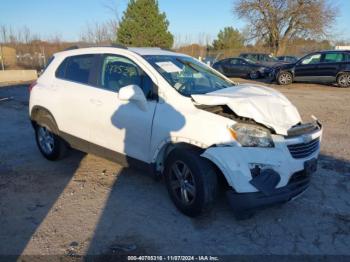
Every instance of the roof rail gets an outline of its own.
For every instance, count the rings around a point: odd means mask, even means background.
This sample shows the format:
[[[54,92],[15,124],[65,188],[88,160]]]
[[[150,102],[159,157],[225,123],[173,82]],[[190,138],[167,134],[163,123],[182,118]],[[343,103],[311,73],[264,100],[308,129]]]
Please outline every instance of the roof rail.
[[[78,49],[80,48],[76,45],[72,46],[71,46],[63,50],[66,51]]]
[[[112,47],[116,48],[127,49],[127,47],[123,45],[119,44],[113,44],[115,43],[108,45],[93,45],[95,44],[89,45],[90,44],[80,46],[78,45],[74,45],[69,47],[63,50],[66,51],[73,50],[82,48],[86,48],[101,47]]]
[[[112,43],[111,46],[112,47],[124,49],[127,49],[127,47],[121,44]]]

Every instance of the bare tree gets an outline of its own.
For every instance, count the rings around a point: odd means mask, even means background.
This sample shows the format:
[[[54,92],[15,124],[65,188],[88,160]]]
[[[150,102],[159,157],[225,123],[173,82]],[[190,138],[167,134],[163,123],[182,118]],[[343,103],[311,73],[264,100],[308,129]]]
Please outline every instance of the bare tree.
[[[29,44],[32,40],[32,35],[30,29],[26,26],[22,28],[23,37],[23,41],[25,44]]]
[[[241,18],[247,20],[251,39],[262,40],[270,47],[272,52],[276,54],[284,53],[288,42],[297,37],[311,37],[320,38],[326,36],[331,26],[335,19],[337,9],[332,3],[328,3],[327,0],[236,0],[234,7],[234,12]]]
[[[104,22],[87,23],[81,35],[80,40],[87,43],[92,44],[110,44],[115,42],[119,21],[119,14],[117,5],[119,1],[113,0],[103,0],[102,5],[108,12],[112,14],[112,18]]]
[[[103,23],[94,22],[96,23],[87,23],[87,24],[81,35],[81,41],[92,44],[110,44],[114,42],[117,28],[117,24],[114,19],[113,21],[112,19],[108,21]]]
[[[0,42],[5,43],[9,42],[8,41],[8,28],[4,25],[0,25]]]

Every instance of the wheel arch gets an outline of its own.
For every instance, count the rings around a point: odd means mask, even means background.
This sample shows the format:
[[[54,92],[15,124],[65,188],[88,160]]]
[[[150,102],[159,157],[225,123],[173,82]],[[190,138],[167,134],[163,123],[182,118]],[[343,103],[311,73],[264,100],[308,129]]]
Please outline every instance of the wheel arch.
[[[182,141],[180,142],[175,142],[169,141],[165,143],[164,143],[161,148],[157,152],[155,156],[154,157],[152,162],[155,168],[156,172],[162,174],[163,171],[165,167],[165,162],[167,158],[174,149],[183,149],[190,150],[198,152],[199,155],[211,163],[214,167],[218,177],[219,180],[226,188],[229,184],[228,179],[216,163],[210,159],[202,156],[204,152],[208,149],[208,147],[204,147],[199,144],[191,143]]]
[[[280,75],[283,73],[290,73],[292,77],[292,82],[290,83],[293,83],[295,79],[295,74],[293,69],[282,69],[278,71],[275,75],[275,80],[278,84],[279,83],[279,79],[278,81]]]
[[[47,109],[41,106],[34,106],[31,110],[30,115],[31,123],[35,129],[38,124],[42,124],[48,126],[53,133],[57,135],[59,135],[59,129],[56,121],[54,117],[51,112]]]
[[[294,70],[292,69],[284,69],[280,70],[277,74],[277,78],[281,73],[287,72],[291,74],[294,81],[295,75]]]
[[[346,69],[344,70],[343,70],[337,73],[336,78],[337,79],[341,74],[346,73],[350,73],[350,69]]]

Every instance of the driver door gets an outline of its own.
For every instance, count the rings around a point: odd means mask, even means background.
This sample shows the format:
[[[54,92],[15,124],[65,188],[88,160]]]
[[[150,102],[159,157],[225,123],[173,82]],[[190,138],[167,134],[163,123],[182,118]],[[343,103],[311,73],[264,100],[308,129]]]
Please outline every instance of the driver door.
[[[305,57],[305,58],[296,64],[295,69],[295,80],[300,81],[313,81],[318,79],[322,74],[321,70],[320,69],[321,57],[321,53],[315,53]]]
[[[139,66],[129,58],[117,55],[102,55],[97,76],[98,88],[95,88],[95,93],[91,101],[91,116],[94,120],[91,129],[91,142],[103,151],[110,150],[106,153],[111,155],[124,165],[129,165],[130,158],[140,160],[144,162],[149,162],[149,153],[151,137],[152,122],[157,101],[151,97],[154,85],[149,76],[145,74]],[[136,103],[132,101],[121,101],[118,97],[118,93],[121,88],[128,85],[137,85],[143,89],[146,97],[148,96],[147,104],[147,110],[143,109]]]

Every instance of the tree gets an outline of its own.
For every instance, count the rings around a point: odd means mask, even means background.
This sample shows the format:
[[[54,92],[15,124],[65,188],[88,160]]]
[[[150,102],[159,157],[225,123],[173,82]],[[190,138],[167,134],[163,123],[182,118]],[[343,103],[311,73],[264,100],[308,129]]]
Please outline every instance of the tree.
[[[88,23],[85,28],[82,32],[80,39],[81,41],[92,44],[101,45],[105,44],[106,45],[111,44],[114,40],[115,36],[115,32],[116,32],[118,28],[118,24],[116,20],[112,19],[108,21],[103,23],[99,23],[97,22],[92,24]]]
[[[226,27],[218,33],[217,39],[213,41],[213,48],[216,50],[231,49],[235,49],[242,48],[244,45],[244,38],[242,34],[237,30],[232,27]]]
[[[273,53],[277,54],[281,54],[285,52],[288,42],[297,37],[311,37],[319,39],[327,35],[328,31],[335,19],[336,9],[334,5],[328,4],[326,0],[237,0],[234,6],[234,11],[239,17],[247,20],[250,31],[251,39],[263,40],[267,43]]]
[[[129,46],[137,46],[154,47],[171,48],[174,40],[173,36],[168,29],[169,23],[166,17],[165,13],[161,13],[158,5],[158,1],[154,0],[130,0],[127,8],[123,15],[121,22],[120,22],[117,34],[117,43]]]
[[[244,42],[245,40],[243,35],[237,30],[232,27],[226,27],[218,33],[217,39],[213,41],[213,48],[216,50],[228,49],[237,48],[241,48],[244,46]]]

